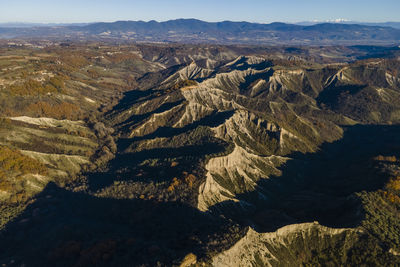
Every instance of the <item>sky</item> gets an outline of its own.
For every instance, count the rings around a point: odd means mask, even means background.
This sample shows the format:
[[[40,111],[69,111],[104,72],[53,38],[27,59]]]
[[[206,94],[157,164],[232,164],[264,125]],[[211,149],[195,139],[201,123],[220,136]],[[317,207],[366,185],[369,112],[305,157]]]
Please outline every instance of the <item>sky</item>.
[[[163,21],[180,18],[194,18],[209,21],[222,21],[226,20],[237,21],[244,21],[264,23],[276,22],[325,21],[339,19],[366,22],[400,21],[400,0],[140,0],[70,0],[66,1],[54,0],[0,0],[0,23],[11,22],[58,23],[70,23],[127,20],[142,20],[147,21],[152,20]]]

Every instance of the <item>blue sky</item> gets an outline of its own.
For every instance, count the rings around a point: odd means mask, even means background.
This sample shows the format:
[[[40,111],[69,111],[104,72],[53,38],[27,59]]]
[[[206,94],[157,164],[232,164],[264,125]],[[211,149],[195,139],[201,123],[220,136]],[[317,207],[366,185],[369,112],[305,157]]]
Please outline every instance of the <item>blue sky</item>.
[[[195,0],[130,0],[78,0],[61,1],[57,0],[0,0],[0,22],[57,22],[61,23],[127,20],[153,20],[162,21],[179,18],[195,18],[210,21],[221,21],[225,20],[258,22],[267,23],[276,21],[289,22],[309,21],[316,20],[321,21],[339,19],[370,22],[400,21],[400,0]]]

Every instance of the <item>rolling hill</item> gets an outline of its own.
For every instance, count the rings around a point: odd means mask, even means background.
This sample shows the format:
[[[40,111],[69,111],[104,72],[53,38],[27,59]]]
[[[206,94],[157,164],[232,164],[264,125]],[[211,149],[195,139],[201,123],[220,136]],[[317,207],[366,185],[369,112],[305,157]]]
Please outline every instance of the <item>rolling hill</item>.
[[[101,40],[147,42],[215,43],[224,44],[264,44],[321,45],[388,44],[398,44],[400,40],[400,30],[391,27],[367,25],[327,23],[306,26],[281,23],[261,24],[257,23],[225,21],[212,23],[193,19],[179,19],[162,22],[152,21],[120,21],[109,23],[96,23],[80,26],[50,26],[18,27],[6,27],[0,28],[0,38],[46,38],[62,40],[68,39],[73,40]]]

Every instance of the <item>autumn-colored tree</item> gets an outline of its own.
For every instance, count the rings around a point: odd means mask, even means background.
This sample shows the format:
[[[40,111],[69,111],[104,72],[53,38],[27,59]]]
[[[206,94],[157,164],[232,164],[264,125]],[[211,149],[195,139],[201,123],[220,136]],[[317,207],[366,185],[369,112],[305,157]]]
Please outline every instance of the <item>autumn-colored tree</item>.
[[[82,114],[81,109],[76,105],[71,103],[65,102],[58,104],[52,104],[41,101],[36,102],[30,105],[25,109],[25,113],[35,116],[39,116],[50,117],[58,119],[77,119],[81,118]]]
[[[184,81],[180,81],[175,84],[172,89],[176,90],[186,87],[193,86],[197,85],[197,82],[193,80],[182,80]]]
[[[6,146],[0,145],[0,191],[12,192],[16,193],[12,195],[14,201],[19,201],[24,199],[24,194],[21,192],[14,192],[14,185],[16,180],[20,177],[29,173],[34,174],[47,175],[47,169],[45,165],[35,159],[28,156],[24,155],[19,151],[15,149],[12,149]],[[13,177],[13,180],[10,180],[10,177]]]
[[[31,173],[36,174],[40,174],[45,175],[47,172],[47,168],[42,164],[38,161],[30,157],[23,155],[20,151],[10,148],[6,146],[0,145],[0,170],[5,173],[10,172],[17,172],[23,174]]]

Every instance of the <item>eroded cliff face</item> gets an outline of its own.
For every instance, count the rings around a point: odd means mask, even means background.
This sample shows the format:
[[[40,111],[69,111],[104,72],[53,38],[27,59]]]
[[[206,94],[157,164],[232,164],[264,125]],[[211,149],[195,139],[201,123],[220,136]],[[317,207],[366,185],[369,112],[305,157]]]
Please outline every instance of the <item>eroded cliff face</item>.
[[[162,138],[173,138],[174,129],[183,130],[202,125],[210,128],[213,137],[223,140],[232,146],[233,150],[224,156],[210,159],[205,167],[207,172],[206,179],[199,187],[198,208],[203,211],[219,203],[232,200],[241,203],[235,196],[256,190],[258,180],[267,179],[270,175],[279,176],[280,172],[277,168],[289,159],[286,155],[294,151],[313,152],[321,142],[335,140],[341,136],[342,132],[341,128],[324,119],[317,123],[314,118],[305,117],[296,110],[297,106],[307,105],[315,112],[326,113],[317,106],[315,100],[305,94],[295,85],[306,83],[305,70],[274,70],[270,67],[262,68],[269,63],[265,59],[254,57],[240,57],[231,62],[221,65],[222,72],[209,76],[211,72],[197,77],[202,80],[196,85],[183,87],[176,91],[149,100],[145,98],[126,111],[116,114],[117,118],[124,113],[134,114],[132,118],[140,116],[146,117],[141,121],[129,122],[129,138],[141,138],[136,147],[150,147],[144,144],[155,143],[150,138],[161,137],[158,133],[162,134],[161,129],[171,128],[170,134],[163,135]],[[161,87],[172,86],[179,80],[195,77],[201,68],[193,61],[189,66],[177,71],[177,76],[170,76],[161,83]],[[303,100],[299,103],[293,103],[283,100],[289,94],[298,94]],[[257,99],[256,94],[266,94]],[[217,119],[218,114],[227,115]],[[124,121],[130,121],[125,114]],[[195,73],[188,74],[189,70]],[[260,193],[263,198],[267,197]]]
[[[303,266],[304,264],[312,262],[312,257],[321,252],[339,247],[344,256],[350,247],[356,242],[357,234],[355,230],[351,229],[335,229],[322,226],[315,222],[314,223],[294,224],[283,227],[272,233],[259,233],[250,228],[242,239],[229,249],[213,257],[211,266],[230,266],[234,267],[249,266]],[[344,264],[346,261],[346,256],[331,262],[333,264],[339,263]]]
[[[231,146],[224,155],[208,158],[204,166],[205,178],[199,185],[196,205],[199,210],[229,217],[251,225],[246,235],[231,248],[213,257],[211,266],[291,266],[312,263],[314,254],[340,246],[345,256],[361,235],[358,230],[347,228],[328,228],[317,223],[291,224],[312,219],[306,211],[292,212],[288,205],[296,206],[295,201],[304,201],[312,206],[314,196],[322,193],[306,187],[309,182],[307,175],[315,176],[299,168],[298,173],[286,170],[288,166],[300,164],[321,164],[317,163],[299,163],[298,153],[315,153],[322,144],[336,142],[344,135],[341,125],[354,125],[361,116],[351,110],[336,113],[326,108],[340,92],[360,93],[363,89],[366,95],[371,88],[376,88],[381,100],[386,103],[398,94],[393,88],[395,81],[385,72],[377,71],[382,75],[373,80],[368,80],[366,70],[359,66],[329,67],[312,70],[301,68],[291,68],[273,67],[264,59],[255,57],[239,57],[233,61],[223,64],[214,64],[215,69],[211,71],[198,66],[195,61],[161,83],[163,87],[173,86],[174,81],[189,79],[199,80],[197,84],[180,88],[174,95],[183,101],[169,109],[167,108],[136,128],[136,136],[143,136],[140,132],[145,128],[157,135],[156,127],[169,127],[173,129],[188,129],[201,125],[209,128],[213,137],[224,141]],[[268,220],[282,220],[288,225],[274,232],[262,233],[263,229],[275,229],[269,225]],[[161,141],[141,140],[141,145],[153,143],[150,147],[155,147],[154,142],[159,145],[172,136],[164,135]],[[347,256],[339,257],[335,254],[332,264],[349,262]],[[342,195],[337,201],[343,205],[354,205]],[[274,204],[282,197],[282,208],[288,212],[276,211],[279,207]],[[398,108],[393,106],[388,118],[394,118]],[[170,101],[169,96],[161,96],[162,104]],[[335,205],[328,204],[327,209],[337,212]],[[216,114],[226,114],[222,120],[216,119]],[[357,216],[349,216],[348,222],[355,220]],[[319,187],[313,181],[311,187]],[[272,225],[284,225],[275,221]],[[279,187],[288,187],[293,189],[287,190]],[[337,225],[348,225],[343,221]],[[331,89],[334,93],[327,97]],[[334,198],[325,201],[335,202]],[[284,196],[292,193],[294,197]],[[361,83],[369,85],[359,87]],[[385,86],[379,90],[378,86]]]
[[[256,155],[248,152],[239,146],[235,146],[233,152],[226,156],[210,159],[206,166],[207,173],[205,182],[199,187],[198,206],[199,210],[203,211],[207,211],[210,206],[226,201],[232,201],[239,202],[247,208],[250,204],[245,201],[241,201],[236,198],[236,195],[257,190],[257,182],[261,179],[267,179],[271,175],[279,176],[281,172],[277,168],[289,158],[274,155],[266,157]],[[259,192],[261,198],[268,198],[261,192]]]

